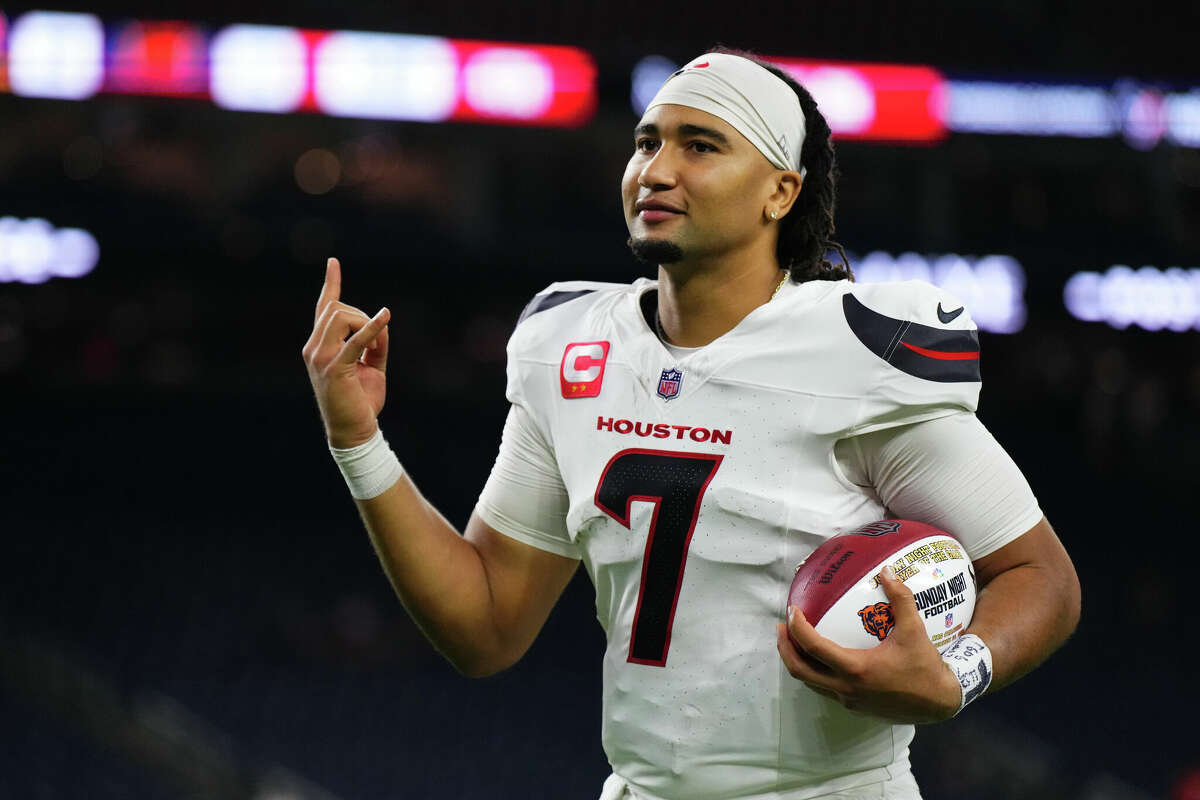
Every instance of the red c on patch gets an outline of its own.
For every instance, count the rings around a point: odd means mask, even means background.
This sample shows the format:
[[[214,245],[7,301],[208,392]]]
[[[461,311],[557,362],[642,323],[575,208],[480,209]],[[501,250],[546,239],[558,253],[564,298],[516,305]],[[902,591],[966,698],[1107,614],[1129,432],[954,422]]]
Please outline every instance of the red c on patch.
[[[560,377],[562,396],[566,399],[597,396],[600,392],[610,345],[608,341],[570,343],[566,346],[560,368]]]

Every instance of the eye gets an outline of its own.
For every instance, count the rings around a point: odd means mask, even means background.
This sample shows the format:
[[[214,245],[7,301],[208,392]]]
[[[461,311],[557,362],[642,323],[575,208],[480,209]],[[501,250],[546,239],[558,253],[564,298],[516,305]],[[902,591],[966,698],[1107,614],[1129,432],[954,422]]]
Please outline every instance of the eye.
[[[648,153],[653,151],[658,146],[658,141],[655,139],[647,137],[643,137],[635,140],[635,149],[639,152]]]
[[[714,152],[718,152],[717,148],[707,142],[699,140],[695,140],[689,143],[697,152],[705,153]]]

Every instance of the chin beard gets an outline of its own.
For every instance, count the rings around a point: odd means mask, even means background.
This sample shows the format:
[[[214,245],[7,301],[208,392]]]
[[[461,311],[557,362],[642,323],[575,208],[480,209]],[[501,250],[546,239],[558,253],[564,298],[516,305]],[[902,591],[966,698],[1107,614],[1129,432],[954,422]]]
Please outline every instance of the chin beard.
[[[627,243],[635,257],[643,263],[653,266],[678,262],[683,259],[683,251],[679,246],[672,242],[664,240],[643,238],[639,239],[630,238]]]

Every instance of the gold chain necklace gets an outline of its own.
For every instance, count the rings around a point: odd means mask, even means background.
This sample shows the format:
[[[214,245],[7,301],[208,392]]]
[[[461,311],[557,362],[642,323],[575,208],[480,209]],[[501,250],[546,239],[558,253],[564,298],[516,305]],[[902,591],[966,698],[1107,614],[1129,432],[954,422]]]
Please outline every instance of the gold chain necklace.
[[[790,276],[790,272],[784,269],[784,273],[780,281],[775,288],[768,302],[772,301],[781,290]]]
[[[659,312],[656,306],[655,313],[655,326],[657,334],[661,341],[666,342],[670,342],[662,326]],[[784,273],[768,301],[768,303],[774,300],[785,284],[790,276],[790,272],[784,269]]]

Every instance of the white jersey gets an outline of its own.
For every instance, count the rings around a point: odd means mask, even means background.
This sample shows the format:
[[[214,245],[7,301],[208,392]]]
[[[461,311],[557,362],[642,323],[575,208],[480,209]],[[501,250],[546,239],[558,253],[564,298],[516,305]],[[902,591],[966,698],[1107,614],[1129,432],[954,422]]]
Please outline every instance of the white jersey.
[[[603,744],[613,767],[639,797],[700,799],[737,797],[802,798],[885,779],[906,759],[913,728],[850,712],[789,676],[776,651],[776,634],[795,567],[825,539],[887,515],[878,494],[851,481],[838,466],[833,447],[842,438],[975,410],[980,389],[977,330],[960,302],[921,281],[860,286],[843,280],[789,284],[717,341],[676,358],[665,348],[646,321],[640,302],[657,284],[644,278],[631,285],[574,282],[554,284],[531,302],[510,340],[507,397],[533,427],[551,465],[543,481],[561,481],[561,523],[538,531],[478,506],[484,520],[505,534],[545,550],[583,560],[596,589],[597,614],[608,640],[604,664]],[[974,559],[1006,542],[988,532],[957,532]]]

